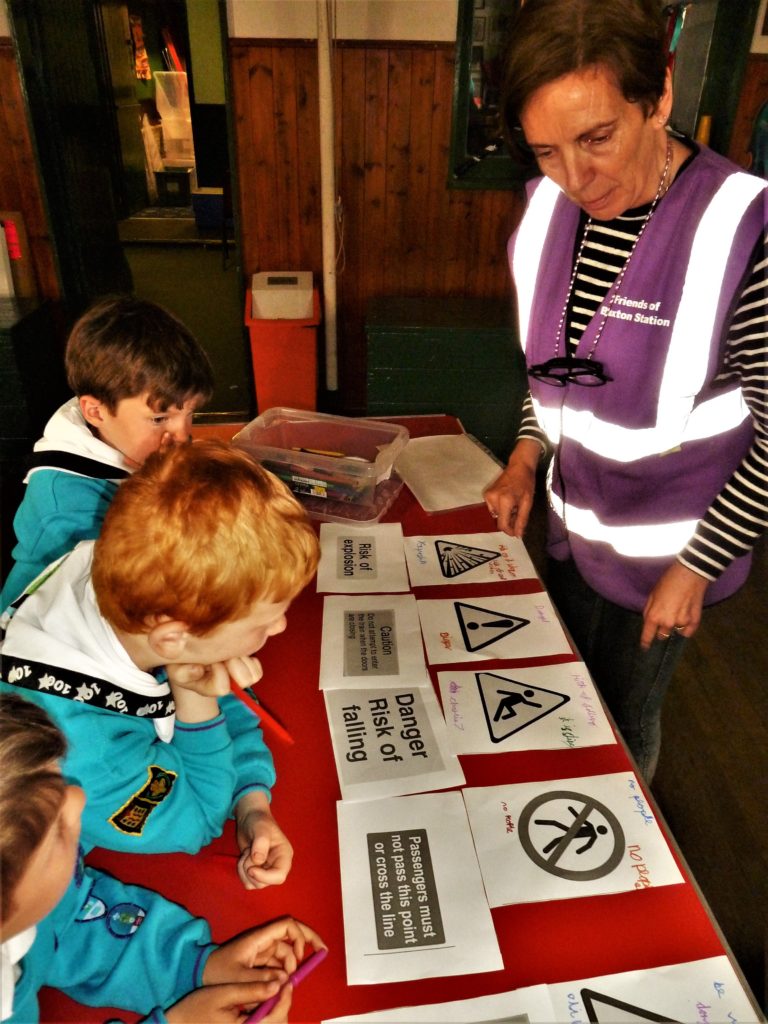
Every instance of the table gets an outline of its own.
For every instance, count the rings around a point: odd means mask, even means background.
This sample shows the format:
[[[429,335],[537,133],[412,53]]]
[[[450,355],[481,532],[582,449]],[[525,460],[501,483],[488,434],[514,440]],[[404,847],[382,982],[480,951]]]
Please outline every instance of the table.
[[[685,883],[626,893],[503,907],[491,911],[504,960],[504,970],[463,977],[446,977],[378,986],[347,986],[346,980],[336,818],[339,789],[322,693],[318,687],[323,598],[312,584],[292,604],[285,633],[272,638],[260,654],[265,674],[258,691],[266,706],[290,730],[293,745],[265,731],[275,757],[279,779],[273,797],[273,812],[295,846],[294,866],[284,886],[246,893],[236,876],[236,848],[231,821],[221,837],[198,855],[127,855],[95,850],[88,861],[130,882],[152,887],[210,921],[215,941],[222,941],[242,930],[287,912],[308,922],[321,934],[331,950],[324,964],[295,992],[290,1020],[309,1021],[394,1007],[459,999],[528,986],[696,960],[728,953],[722,936],[649,795],[645,792],[683,872]],[[548,780],[623,771],[633,766],[622,742],[611,746],[461,757],[467,786]],[[484,505],[435,515],[424,513],[405,487],[385,518],[401,522],[405,535],[476,532],[492,528]],[[104,1021],[105,1012],[81,1007],[60,994],[46,990],[41,1001],[42,1021]],[[459,431],[458,421],[444,416],[402,418],[412,436]],[[510,594],[542,590],[537,580],[504,584]],[[428,587],[428,597],[457,597],[458,587]],[[534,659],[525,664],[552,664],[573,659],[568,655]],[[472,590],[474,595],[500,592],[492,587]],[[501,663],[490,661],[482,665],[491,671]]]

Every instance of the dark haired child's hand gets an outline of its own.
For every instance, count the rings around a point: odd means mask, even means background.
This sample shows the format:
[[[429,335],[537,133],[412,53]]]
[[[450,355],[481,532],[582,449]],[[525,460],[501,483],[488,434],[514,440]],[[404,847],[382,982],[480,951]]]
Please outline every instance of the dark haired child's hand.
[[[238,846],[241,852],[238,864],[238,873],[246,889],[251,890],[279,884],[285,881],[292,865],[293,847],[271,814],[269,802],[264,792],[252,790],[240,799],[235,809]]]
[[[169,682],[172,688],[177,686],[206,697],[220,697],[229,694],[233,682],[242,688],[252,686],[262,678],[263,670],[257,657],[239,657],[208,665],[196,664],[171,664],[166,666]]]
[[[210,955],[203,970],[203,982],[206,986],[235,981],[242,982],[257,980],[271,984],[276,981],[270,996],[281,986],[304,958],[308,945],[317,950],[326,948],[322,939],[311,927],[292,917],[287,915],[244,932],[218,947]],[[268,997],[260,996],[260,1002]]]
[[[280,991],[280,998],[270,1013],[263,1019],[266,1024],[277,1024],[287,1021],[292,998],[293,990],[291,984],[284,984],[281,992],[277,983],[243,982],[207,986],[192,992],[164,1012],[168,1024],[243,1024],[256,1006]]]

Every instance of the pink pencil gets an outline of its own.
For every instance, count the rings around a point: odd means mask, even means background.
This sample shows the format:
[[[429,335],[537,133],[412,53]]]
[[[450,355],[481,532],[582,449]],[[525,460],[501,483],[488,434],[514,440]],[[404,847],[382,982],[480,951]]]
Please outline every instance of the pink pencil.
[[[313,953],[298,966],[296,971],[287,979],[294,988],[317,966],[324,960],[327,954],[328,949],[319,949]],[[274,996],[269,998],[259,1005],[246,1019],[245,1024],[254,1024],[263,1020],[279,1001],[280,991]]]

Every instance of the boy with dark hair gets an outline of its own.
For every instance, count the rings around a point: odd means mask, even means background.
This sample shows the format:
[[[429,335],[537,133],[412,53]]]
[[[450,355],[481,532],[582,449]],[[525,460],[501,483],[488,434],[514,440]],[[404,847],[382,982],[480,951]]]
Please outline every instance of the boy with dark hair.
[[[198,441],[156,452],[116,491],[97,541],[82,542],[3,615],[1,690],[22,688],[31,700],[45,708],[71,743],[63,768],[68,779],[83,786],[89,799],[83,817],[84,845],[139,852],[195,852],[221,833],[227,817],[234,814],[241,857],[237,869],[247,889],[283,882],[292,864],[292,847],[270,813],[269,799],[276,772],[254,715],[230,690],[230,678],[243,687],[258,681],[262,670],[254,655],[272,635],[285,630],[287,607],[316,571],[318,539],[304,511],[285,485],[244,451],[217,441]],[[201,667],[182,681],[173,666]],[[154,671],[168,665],[170,682],[159,682]]]
[[[26,491],[13,522],[18,541],[12,553],[15,563],[0,594],[0,611],[8,605],[50,564],[81,540],[95,538],[118,484],[143,463],[148,454],[163,446],[188,441],[194,411],[208,400],[214,387],[209,359],[186,327],[172,314],[153,303],[127,295],[106,298],[96,303],[74,325],[67,343],[65,360],[68,384],[76,396],[63,405],[47,423],[43,437],[35,444],[31,467],[25,479]]]
[[[82,1003],[149,1014],[145,1024],[176,1024],[204,1020],[210,1024],[243,1021],[243,1012],[281,992],[278,1003],[265,1021],[285,1021],[293,987],[285,982],[308,946],[324,947],[315,931],[288,916],[251,930],[219,947],[212,943],[208,924],[152,891],[123,883],[83,864],[78,844],[84,791],[65,782],[58,765],[66,750],[64,738],[42,709],[13,694],[2,693],[0,699],[0,871],[3,880],[0,895],[0,1020],[31,1024],[39,1019],[37,994],[44,985],[55,987]]]

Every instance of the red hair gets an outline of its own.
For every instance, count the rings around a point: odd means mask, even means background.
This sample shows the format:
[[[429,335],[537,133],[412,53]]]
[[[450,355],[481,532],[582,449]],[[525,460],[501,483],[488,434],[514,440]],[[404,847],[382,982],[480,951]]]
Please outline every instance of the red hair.
[[[249,453],[219,441],[197,441],[152,454],[138,471],[121,484],[109,508],[93,554],[92,581],[101,613],[112,625],[131,633],[144,632],[159,615],[184,622],[195,635],[203,635],[221,624],[245,616],[256,601],[280,602],[294,598],[316,572],[319,551],[317,537],[301,505],[279,479],[261,467]]]

